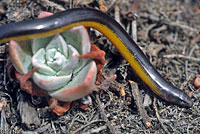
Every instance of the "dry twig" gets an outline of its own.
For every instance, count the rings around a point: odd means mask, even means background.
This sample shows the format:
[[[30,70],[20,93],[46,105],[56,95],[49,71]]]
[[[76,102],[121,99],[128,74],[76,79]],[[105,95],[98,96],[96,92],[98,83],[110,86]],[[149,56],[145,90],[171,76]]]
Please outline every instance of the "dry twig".
[[[151,120],[146,111],[143,105],[142,104],[142,98],[141,100],[140,95],[138,87],[136,83],[132,81],[129,80],[129,82],[131,86],[131,90],[132,94],[136,101],[137,106],[141,116],[142,116],[143,122],[144,123],[146,127],[150,127],[152,124],[151,125]]]
[[[171,54],[169,55],[165,55],[162,57],[167,58],[181,58],[187,60],[193,61],[196,62],[200,62],[200,59],[198,58],[193,57],[189,56],[187,56],[179,54]]]
[[[185,63],[185,70],[186,78],[188,78],[188,60],[186,60]],[[191,57],[192,53],[193,55],[194,50],[198,48],[198,47],[195,43],[192,49],[191,49],[188,56]]]
[[[157,106],[156,105],[156,98],[154,98],[153,105],[155,112],[156,112],[156,116],[161,125],[164,130],[166,134],[169,134],[169,131],[168,130],[164,125],[161,119],[160,118],[160,117]]]
[[[89,131],[82,134],[91,134],[96,133],[94,134],[99,133],[100,133],[100,131],[107,129],[107,126],[105,125],[103,126],[101,126],[97,128],[89,130]]]
[[[113,134],[117,134],[118,132],[117,133],[114,127],[113,127],[111,122],[109,121],[103,108],[103,104],[102,106],[99,96],[99,94],[96,94],[96,99],[98,106],[98,107],[103,118],[105,120],[106,124],[110,130],[111,133]]]
[[[122,26],[120,19],[120,10],[119,6],[115,6],[114,10],[115,8],[115,20]]]
[[[198,32],[199,30],[195,28],[193,28],[184,24],[182,24],[179,22],[169,22],[166,20],[160,20],[160,18],[153,15],[149,15],[145,13],[140,13],[140,17],[143,18],[149,19],[156,22],[162,23],[169,26],[173,27],[177,27],[187,30],[194,32]]]
[[[109,6],[107,12],[110,12],[112,10],[119,0],[113,0],[112,4]]]
[[[192,78],[192,75],[191,75],[186,79],[188,80],[184,81],[180,88],[182,91],[183,89],[188,83]]]
[[[102,120],[94,120],[90,122],[89,122],[85,125],[84,125],[76,130],[70,133],[72,134],[76,134],[83,129],[88,126],[94,123],[101,122],[105,122]]]
[[[38,3],[45,7],[48,6],[53,7],[61,11],[64,11],[66,9],[61,6],[51,1],[47,0],[40,0],[41,3]]]

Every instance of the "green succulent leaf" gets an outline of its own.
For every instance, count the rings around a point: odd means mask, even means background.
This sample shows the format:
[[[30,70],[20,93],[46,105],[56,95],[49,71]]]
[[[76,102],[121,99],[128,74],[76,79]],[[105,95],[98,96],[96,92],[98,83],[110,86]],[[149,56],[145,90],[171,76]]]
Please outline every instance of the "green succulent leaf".
[[[50,41],[51,41],[52,37],[51,35],[50,37],[40,38],[34,39],[33,38],[31,47],[32,49],[32,53],[35,54],[39,49],[44,48],[45,48]]]
[[[35,68],[40,68],[39,71],[41,73],[47,75],[55,75],[56,73],[56,71],[55,71],[45,63],[48,62],[45,57],[46,53],[44,48],[42,48],[40,49],[33,55],[32,60],[32,66]]]
[[[46,50],[54,48],[58,51],[62,53],[64,56],[68,57],[68,49],[67,44],[61,35],[57,34],[59,35],[55,35],[50,42],[46,47]]]
[[[75,68],[78,64],[79,62],[79,58],[76,56],[79,56],[79,54],[77,50],[70,45],[68,45],[69,49],[69,57],[68,61],[69,61],[71,62],[67,62],[63,67],[58,73],[58,75],[63,75],[71,73]]]
[[[90,46],[90,41],[87,31],[84,27],[80,26],[77,26],[70,30],[66,31],[60,34],[65,38],[65,39],[67,43],[72,44],[74,48],[76,48],[80,53],[80,55],[86,54],[86,53],[90,52],[91,44]],[[78,64],[75,70],[75,73],[78,72],[84,67],[88,60],[86,59],[82,59]],[[84,28],[84,30],[81,29]]]

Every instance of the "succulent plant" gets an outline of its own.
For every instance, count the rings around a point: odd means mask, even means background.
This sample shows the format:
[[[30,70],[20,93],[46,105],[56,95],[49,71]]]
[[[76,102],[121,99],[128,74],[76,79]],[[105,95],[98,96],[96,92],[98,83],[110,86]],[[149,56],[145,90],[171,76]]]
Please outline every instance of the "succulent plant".
[[[39,68],[39,71],[35,72],[31,77],[34,83],[39,87],[47,91],[49,95],[61,101],[71,101],[79,99],[89,94],[93,89],[94,83],[96,79],[97,69],[96,64],[93,60],[89,59],[79,59],[78,56],[90,52],[91,46],[88,34],[86,29],[82,26],[78,26],[71,29],[62,33],[47,37],[20,41],[10,41],[9,50],[11,60],[17,72],[21,74],[25,74],[29,72],[35,68]]]

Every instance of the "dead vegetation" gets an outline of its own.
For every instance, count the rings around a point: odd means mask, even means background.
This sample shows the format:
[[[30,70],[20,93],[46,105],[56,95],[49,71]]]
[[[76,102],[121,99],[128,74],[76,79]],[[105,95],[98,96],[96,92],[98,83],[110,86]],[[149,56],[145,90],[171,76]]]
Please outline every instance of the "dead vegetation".
[[[1,44],[0,49],[0,110],[1,116],[0,129],[1,133],[20,133],[27,134],[50,133],[54,134],[67,133],[75,134],[78,133],[86,134],[99,133],[190,133],[199,133],[200,123],[200,105],[199,100],[200,96],[200,92],[193,87],[192,79],[200,73],[199,57],[200,55],[200,37],[199,33],[200,25],[200,2],[196,0],[173,0],[169,1],[163,0],[102,0],[29,0],[2,0],[0,3],[0,25],[18,21],[36,18],[39,12],[43,10],[55,13],[61,11],[71,8],[80,7],[90,7],[99,9],[113,17],[121,24],[137,43],[149,58],[152,63],[162,75],[169,81],[186,92],[192,97],[194,104],[192,108],[186,108],[167,103],[155,96],[134,74],[128,63],[122,58],[114,47],[100,34],[91,30],[91,41],[107,52],[106,57],[107,63],[103,70],[106,75],[117,74],[117,79],[113,81],[106,83],[101,88],[105,89],[91,95],[93,102],[86,111],[81,110],[76,102],[71,103],[72,108],[65,114],[59,117],[52,113],[47,106],[45,98],[33,97],[21,91],[18,83],[9,76],[10,64],[8,53],[8,44]],[[35,106],[35,101],[39,103]],[[132,81],[136,82],[134,85]],[[139,88],[139,90],[134,89]]]

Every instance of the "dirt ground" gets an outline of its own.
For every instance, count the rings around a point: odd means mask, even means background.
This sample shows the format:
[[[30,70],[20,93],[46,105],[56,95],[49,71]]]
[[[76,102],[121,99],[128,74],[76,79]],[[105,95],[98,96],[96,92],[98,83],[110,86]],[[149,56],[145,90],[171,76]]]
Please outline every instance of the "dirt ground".
[[[0,25],[24,20],[28,20],[36,18],[40,11],[48,11],[54,13],[77,7],[89,7],[101,10],[117,20],[137,43],[161,75],[177,87],[188,93],[194,103],[191,108],[181,107],[164,101],[154,94],[135,74],[129,65],[105,37],[95,31],[91,30],[91,42],[97,45],[106,52],[106,64],[102,71],[108,76],[113,74],[117,74],[117,79],[104,86],[107,90],[102,90],[91,94],[93,102],[86,111],[80,109],[79,103],[73,102],[72,107],[69,111],[62,116],[57,116],[49,110],[45,97],[32,97],[28,94],[20,90],[19,82],[9,77],[9,70],[11,66],[8,53],[8,43],[0,44],[0,115],[1,119],[0,124],[0,133],[21,134],[58,134],[67,133],[74,134],[79,133],[83,134],[102,133],[121,133],[125,134],[132,133],[189,133],[200,133],[200,90],[194,88],[192,79],[200,74],[200,36],[199,32],[200,26],[200,2],[197,0],[100,0],[7,0],[0,0]],[[133,97],[133,90],[138,92],[137,85],[139,88],[139,97]],[[138,105],[138,98],[143,101]],[[130,81],[134,81],[138,84],[132,84]],[[40,104],[34,104],[35,101]]]

